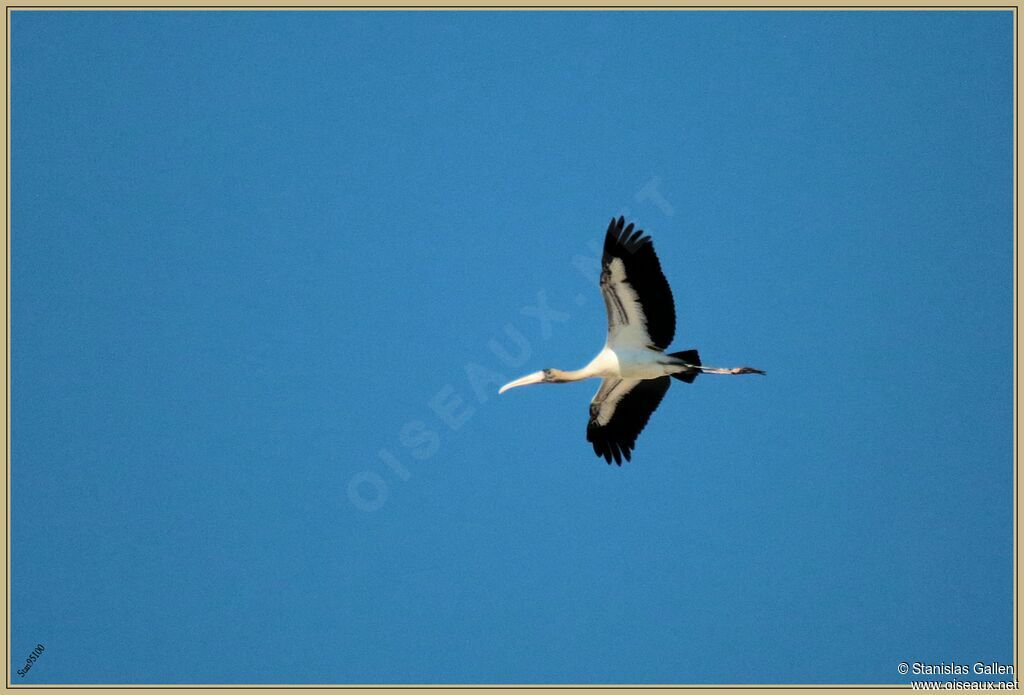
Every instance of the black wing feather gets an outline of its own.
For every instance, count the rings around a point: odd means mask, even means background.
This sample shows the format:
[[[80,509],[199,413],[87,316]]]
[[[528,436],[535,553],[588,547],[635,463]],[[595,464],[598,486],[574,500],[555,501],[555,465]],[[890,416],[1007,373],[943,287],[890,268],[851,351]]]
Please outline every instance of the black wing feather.
[[[590,420],[587,427],[587,441],[591,443],[597,456],[602,457],[610,464],[613,458],[617,464],[621,466],[622,458],[629,462],[637,438],[646,425],[651,415],[661,402],[671,383],[670,377],[665,377],[640,381],[620,399],[610,420],[602,427],[596,420],[599,407],[592,407]]]
[[[613,218],[606,233],[602,263],[604,274],[608,273],[608,264],[615,258],[622,259],[628,283],[633,287],[642,306],[646,319],[646,328],[654,347],[664,350],[670,345],[674,337],[676,325],[676,315],[673,297],[669,284],[664,275],[650,237],[644,235],[643,230],[638,229],[634,232],[634,224],[625,225],[624,218],[620,216],[617,220]]]

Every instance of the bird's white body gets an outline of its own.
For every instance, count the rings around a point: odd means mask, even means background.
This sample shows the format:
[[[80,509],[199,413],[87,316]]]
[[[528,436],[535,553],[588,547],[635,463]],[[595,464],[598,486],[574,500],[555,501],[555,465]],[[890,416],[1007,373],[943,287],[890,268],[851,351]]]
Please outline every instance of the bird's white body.
[[[596,357],[581,370],[584,374],[583,378],[597,377],[602,378],[652,379],[684,371],[685,368],[667,363],[665,353],[645,348],[625,347],[614,347],[606,345]]]

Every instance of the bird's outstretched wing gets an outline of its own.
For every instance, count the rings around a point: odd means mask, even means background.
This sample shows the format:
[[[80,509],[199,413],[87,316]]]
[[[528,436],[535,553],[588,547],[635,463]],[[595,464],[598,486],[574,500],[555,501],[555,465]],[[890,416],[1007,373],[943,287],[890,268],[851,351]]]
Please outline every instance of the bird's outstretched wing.
[[[617,464],[621,466],[623,456],[628,462],[638,436],[663,398],[669,387],[671,379],[667,376],[646,380],[607,378],[603,380],[590,405],[590,417],[587,428],[587,441],[592,443],[595,453],[610,464],[613,458]]]
[[[611,220],[605,239],[600,284],[608,315],[608,347],[638,349],[652,347],[663,350],[668,347],[674,337],[676,320],[674,303],[670,287],[662,271],[650,237],[644,235],[642,230],[634,230],[634,224],[625,225],[624,217]]]

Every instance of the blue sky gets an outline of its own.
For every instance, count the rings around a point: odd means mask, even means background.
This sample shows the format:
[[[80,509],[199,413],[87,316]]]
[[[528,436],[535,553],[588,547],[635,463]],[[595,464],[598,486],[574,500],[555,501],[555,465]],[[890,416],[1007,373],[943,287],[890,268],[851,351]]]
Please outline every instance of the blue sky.
[[[898,662],[1012,661],[1012,15],[1007,12],[86,13],[16,12],[12,16],[12,680],[17,683],[676,682],[906,682]],[[496,392],[500,382],[544,367],[579,368],[602,347],[605,316],[588,264],[611,216],[621,213],[651,233],[680,310],[675,350],[697,347],[707,364],[765,368],[768,377],[702,377],[693,385],[675,383],[621,470],[595,458],[583,435],[595,382]],[[38,642],[46,648],[24,680],[15,673]]]

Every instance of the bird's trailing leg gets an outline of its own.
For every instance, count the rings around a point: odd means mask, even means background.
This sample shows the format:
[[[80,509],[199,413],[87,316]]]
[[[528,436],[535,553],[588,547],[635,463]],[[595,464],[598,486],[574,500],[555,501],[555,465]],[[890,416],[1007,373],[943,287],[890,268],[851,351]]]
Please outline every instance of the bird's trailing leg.
[[[733,368],[720,368],[700,365],[684,364],[689,369],[699,371],[702,373],[715,374],[729,374],[733,375],[744,374],[755,374],[766,375],[765,371],[751,367],[746,366]]]
[[[695,367],[703,372],[701,373],[722,374],[731,374],[735,375],[742,374],[755,374],[766,375],[765,371],[751,367],[721,368],[709,367],[705,366]]]

